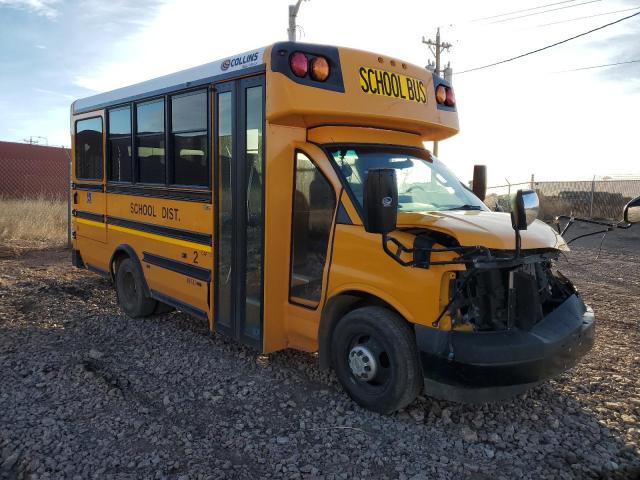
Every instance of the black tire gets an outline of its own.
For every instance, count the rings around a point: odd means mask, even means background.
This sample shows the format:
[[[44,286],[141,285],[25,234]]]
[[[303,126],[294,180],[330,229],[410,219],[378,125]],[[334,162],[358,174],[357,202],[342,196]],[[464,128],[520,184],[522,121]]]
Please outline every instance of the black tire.
[[[382,414],[388,414],[407,406],[417,397],[423,386],[423,381],[414,334],[407,322],[397,314],[385,308],[374,306],[368,306],[351,311],[343,317],[337,325],[332,336],[332,362],[339,380],[344,388],[354,401],[363,407]],[[360,374],[364,376],[375,374],[372,379],[359,378],[350,365],[350,355],[366,359],[363,369],[369,366],[369,370]],[[375,362],[367,357],[370,352]]]
[[[135,262],[130,258],[126,258],[119,263],[116,273],[116,291],[119,303],[123,311],[129,316],[133,318],[137,318],[146,317],[152,314],[156,308],[157,302],[145,294],[145,282]]]

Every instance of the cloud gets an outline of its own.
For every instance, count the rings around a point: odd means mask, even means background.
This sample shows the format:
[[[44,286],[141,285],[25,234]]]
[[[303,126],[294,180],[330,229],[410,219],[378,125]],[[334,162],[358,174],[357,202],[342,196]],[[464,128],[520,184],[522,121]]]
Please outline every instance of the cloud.
[[[59,15],[59,11],[54,6],[59,3],[59,0],[0,0],[0,7],[5,6],[29,11],[38,15],[50,19],[54,19]]]
[[[110,16],[112,6],[121,0],[113,0],[101,7],[103,22],[100,29],[113,31],[107,40],[110,49],[97,51],[93,58],[99,59],[99,63],[78,70],[72,77],[74,86],[92,92],[106,91],[132,84],[212,61],[216,59],[271,43],[278,38],[276,32],[284,32],[285,28],[274,30],[275,19],[283,16],[273,9],[271,3],[257,0],[247,1],[245,6],[229,7],[222,17],[218,3],[207,0],[183,0],[170,2],[154,0],[146,0],[148,8],[140,9],[141,2],[116,9],[118,17],[106,23],[103,18]],[[238,23],[229,20],[239,16],[242,10],[250,7],[252,13],[243,19],[241,33],[238,33]],[[95,15],[96,9],[87,9],[86,16]],[[125,26],[120,23],[124,17],[131,22]],[[286,11],[287,0],[279,0],[285,8],[279,11]],[[211,18],[219,19],[212,28]]]
[[[64,98],[65,99],[70,101],[74,100],[74,96],[60,92],[55,91],[46,89],[38,88],[34,88],[34,91],[47,95]]]
[[[640,60],[640,43],[638,40],[638,31],[633,33],[628,33],[617,36],[609,40],[611,46],[615,46],[615,53],[612,57],[612,62],[625,62],[633,60]],[[605,74],[610,78],[618,80],[640,80],[640,63],[632,63],[613,68]]]
[[[640,43],[638,39],[640,35],[640,15],[620,25],[620,27],[605,38],[594,41],[588,45],[594,50],[600,50],[607,53],[607,60],[599,63],[624,63],[621,65],[617,65],[598,69],[598,73],[601,79],[605,81],[614,81],[623,85],[627,90],[640,91],[640,61]],[[623,62],[637,61],[633,63],[625,63]]]

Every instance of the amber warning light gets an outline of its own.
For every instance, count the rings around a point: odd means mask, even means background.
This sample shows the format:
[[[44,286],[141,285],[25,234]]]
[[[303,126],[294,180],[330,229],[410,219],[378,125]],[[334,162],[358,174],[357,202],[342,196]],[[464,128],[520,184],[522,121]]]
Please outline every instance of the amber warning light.
[[[316,81],[323,82],[329,77],[330,71],[329,62],[325,57],[319,56],[311,57],[310,61],[305,53],[298,51],[291,54],[289,58],[289,63],[292,73],[298,77],[303,78],[309,73],[310,78]]]
[[[312,60],[311,65],[311,76],[314,80],[321,81],[325,81],[329,76],[329,70],[330,72],[328,61],[323,57],[317,57]]]

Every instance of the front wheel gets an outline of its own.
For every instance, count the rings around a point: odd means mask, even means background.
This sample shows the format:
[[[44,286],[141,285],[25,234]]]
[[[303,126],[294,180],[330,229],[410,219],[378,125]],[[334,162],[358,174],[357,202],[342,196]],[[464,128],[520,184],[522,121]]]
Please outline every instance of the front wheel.
[[[374,306],[368,306],[351,311],[341,319],[334,331],[332,338],[332,362],[339,380],[352,399],[362,406],[379,413],[386,414],[405,407],[415,399],[423,386],[423,382],[414,335],[409,325],[397,314],[385,308]]]

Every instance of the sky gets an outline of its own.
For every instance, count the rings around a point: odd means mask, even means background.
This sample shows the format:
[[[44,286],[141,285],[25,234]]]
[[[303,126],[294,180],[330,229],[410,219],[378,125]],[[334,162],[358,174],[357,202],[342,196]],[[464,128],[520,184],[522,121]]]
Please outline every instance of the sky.
[[[533,173],[536,180],[580,179],[640,173],[640,62],[601,68],[584,68],[611,63],[640,60],[640,15],[548,50],[497,66],[466,73],[461,72],[535,50],[640,11],[640,0],[529,0],[516,2],[504,0],[467,1],[397,0],[308,0],[302,4],[298,18],[300,41],[344,46],[377,52],[423,66],[433,57],[421,38],[435,38],[436,27],[441,27],[442,40],[453,44],[442,60],[451,63],[461,128],[459,135],[440,143],[439,156],[464,182],[470,179],[474,164],[487,164],[490,185],[528,181]],[[293,0],[139,0],[135,1],[113,0],[0,0],[0,140],[19,141],[40,135],[40,143],[69,146],[69,108],[72,100],[187,68],[286,39],[287,7]]]

